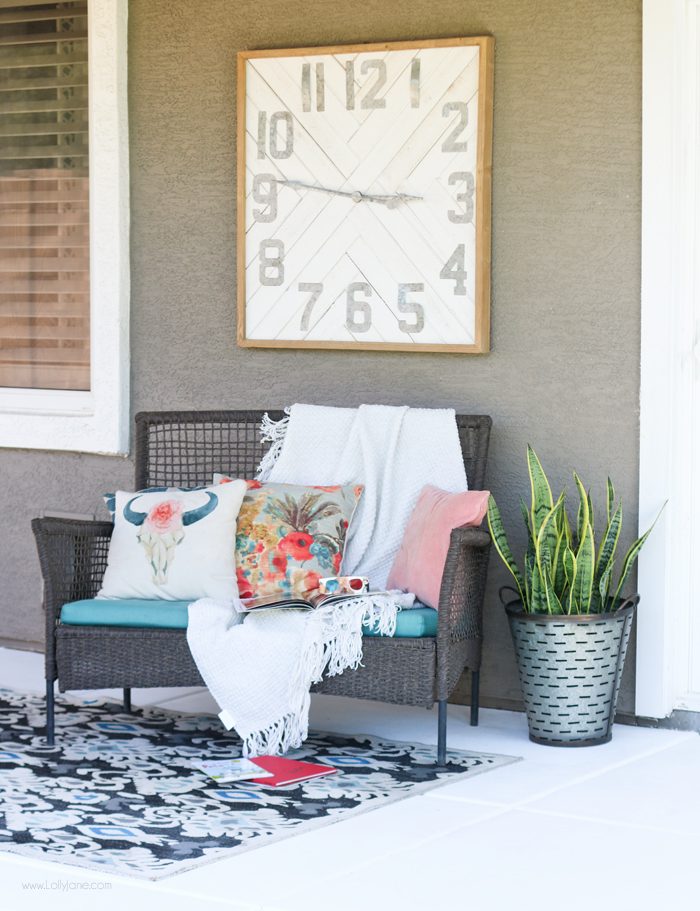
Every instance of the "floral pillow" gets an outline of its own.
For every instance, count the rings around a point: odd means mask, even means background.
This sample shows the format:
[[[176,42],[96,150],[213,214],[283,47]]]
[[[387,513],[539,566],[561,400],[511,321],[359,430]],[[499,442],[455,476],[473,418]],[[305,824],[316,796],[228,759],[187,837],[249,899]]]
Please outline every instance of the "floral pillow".
[[[282,594],[302,596],[317,590],[320,578],[340,574],[348,527],[362,492],[362,486],[307,486],[247,481],[248,486],[238,518],[235,554],[239,596],[245,598]],[[225,483],[231,479],[215,474],[214,483]]]

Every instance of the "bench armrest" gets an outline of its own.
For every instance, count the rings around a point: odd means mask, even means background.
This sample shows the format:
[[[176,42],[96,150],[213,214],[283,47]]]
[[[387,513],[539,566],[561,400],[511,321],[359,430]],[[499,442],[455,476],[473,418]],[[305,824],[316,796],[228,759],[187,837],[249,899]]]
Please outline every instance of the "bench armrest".
[[[465,525],[455,528],[452,532],[441,585],[438,613],[437,649],[438,667],[438,687],[446,685],[450,645],[471,640],[473,646],[470,650],[480,656],[481,641],[483,637],[483,609],[486,585],[486,579],[491,543],[490,535],[483,529]]]
[[[55,654],[55,626],[59,619],[61,607],[67,602],[95,597],[99,590],[107,563],[108,549],[114,525],[108,521],[91,521],[51,518],[32,519],[32,528],[35,538],[44,585],[44,605],[46,620],[46,639],[45,646],[47,679],[52,681],[56,677]]]

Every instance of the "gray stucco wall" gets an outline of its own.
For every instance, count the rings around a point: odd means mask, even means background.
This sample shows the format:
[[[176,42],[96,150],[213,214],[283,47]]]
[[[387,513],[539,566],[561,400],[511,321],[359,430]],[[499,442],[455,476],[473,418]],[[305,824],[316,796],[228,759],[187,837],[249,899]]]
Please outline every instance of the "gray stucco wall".
[[[629,541],[635,526],[638,449],[641,97],[641,0],[411,0],[403,5],[385,0],[206,0],[131,0],[129,54],[132,205],[132,347],[133,409],[282,406],[295,401],[350,405],[367,401],[453,407],[462,412],[489,412],[495,420],[489,481],[512,528],[519,523],[518,498],[525,490],[524,448],[533,443],[557,486],[568,481],[573,467],[598,491],[610,473],[625,500]],[[493,226],[492,352],[488,356],[245,350],[235,347],[235,52],[240,49],[484,34],[496,37]],[[43,510],[101,514],[100,492],[130,484],[132,465],[122,459],[0,450],[0,639],[39,648],[43,636],[38,567],[28,522]],[[484,694],[485,700],[518,700],[518,686],[506,624],[494,596],[505,575],[494,560],[487,608]],[[620,708],[632,710],[634,653],[630,653]]]

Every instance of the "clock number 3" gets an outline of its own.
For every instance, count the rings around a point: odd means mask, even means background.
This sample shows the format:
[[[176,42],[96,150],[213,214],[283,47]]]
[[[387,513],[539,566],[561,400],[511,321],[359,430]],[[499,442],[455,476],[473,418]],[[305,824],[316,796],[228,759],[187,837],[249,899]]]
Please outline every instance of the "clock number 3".
[[[447,215],[450,222],[461,224],[472,222],[474,211],[474,196],[475,186],[474,177],[471,172],[454,172],[448,176],[448,185],[452,186],[458,183],[465,183],[465,191],[455,195],[456,202],[464,204],[465,208],[464,212],[453,210],[448,210]]]

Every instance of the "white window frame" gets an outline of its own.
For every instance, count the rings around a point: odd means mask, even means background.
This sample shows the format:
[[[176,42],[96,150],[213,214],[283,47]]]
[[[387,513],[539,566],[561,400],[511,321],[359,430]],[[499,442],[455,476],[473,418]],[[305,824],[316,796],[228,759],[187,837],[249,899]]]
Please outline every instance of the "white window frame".
[[[90,274],[90,390],[85,392],[0,387],[0,447],[89,452],[109,454],[127,454],[129,445],[129,302],[130,280],[129,249],[129,157],[127,91],[127,30],[128,0],[89,0],[88,31]]]
[[[662,518],[640,555],[638,580],[641,597],[638,619],[636,672],[636,714],[661,719],[677,709],[688,679],[690,608],[696,587],[692,548],[692,485],[700,480],[698,469],[694,469],[692,428],[694,367],[700,348],[698,323],[700,284],[697,170],[700,166],[700,99],[697,88],[700,65],[700,0],[643,0],[642,284],[640,423],[640,477],[639,500],[640,529],[647,528],[665,499],[669,499]]]

